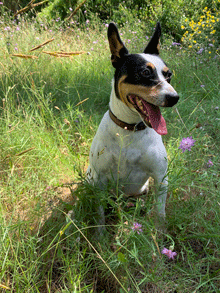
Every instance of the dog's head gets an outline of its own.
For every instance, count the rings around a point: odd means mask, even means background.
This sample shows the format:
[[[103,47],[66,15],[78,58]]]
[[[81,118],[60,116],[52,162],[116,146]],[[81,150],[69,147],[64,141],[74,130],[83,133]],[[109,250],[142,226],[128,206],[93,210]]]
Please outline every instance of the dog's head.
[[[162,135],[167,133],[166,124],[164,119],[160,112],[159,106],[164,107],[173,107],[178,101],[179,97],[177,93],[170,84],[172,73],[164,62],[159,56],[159,41],[161,34],[161,30],[160,23],[157,24],[154,34],[142,54],[130,54],[122,42],[117,28],[114,23],[110,23],[108,29],[108,38],[110,47],[112,64],[115,68],[115,92],[117,97],[129,107],[135,109],[141,116],[143,120],[147,125],[151,125],[153,129],[161,135]]]

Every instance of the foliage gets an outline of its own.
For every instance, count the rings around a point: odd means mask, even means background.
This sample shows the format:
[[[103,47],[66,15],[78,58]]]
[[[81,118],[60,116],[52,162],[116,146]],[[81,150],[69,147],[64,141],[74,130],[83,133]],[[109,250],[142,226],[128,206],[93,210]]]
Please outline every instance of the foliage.
[[[190,48],[194,48],[197,52],[201,53],[207,47],[210,54],[214,47],[216,49],[220,41],[220,13],[215,8],[213,12],[206,7],[205,7],[200,15],[197,20],[190,20],[186,17],[184,25],[180,27],[185,31],[181,40],[185,44]]]
[[[84,292],[158,292],[202,292],[207,293],[218,292],[220,285],[220,246],[219,227],[220,223],[219,198],[219,56],[214,50],[211,54],[205,51],[198,55],[188,42],[184,45],[174,43],[172,37],[164,37],[161,48],[161,56],[173,71],[172,84],[181,97],[176,107],[162,109],[168,128],[168,134],[164,139],[168,155],[169,188],[166,209],[167,216],[166,233],[158,228],[155,212],[155,193],[151,184],[149,193],[138,198],[127,198],[119,188],[117,193],[113,191],[114,182],[104,190],[88,184],[83,178],[88,165],[88,156],[91,143],[104,112],[108,109],[113,69],[111,65],[109,48],[106,37],[106,24],[91,17],[88,10],[85,17],[89,22],[81,26],[75,22],[64,26],[61,20],[49,24],[22,15],[17,22],[8,18],[6,22],[1,17],[0,28],[1,61],[0,66],[0,228],[0,289],[4,292]],[[120,5],[121,13],[126,11],[128,20],[119,31],[130,52],[141,52],[151,34],[144,25],[145,21],[136,21],[140,11],[131,18],[130,12]],[[95,208],[100,201],[104,207],[106,214],[106,230],[102,237],[97,235],[97,213]],[[56,57],[43,52],[64,52],[84,51],[88,54]],[[50,39],[55,39],[33,51],[29,51]],[[199,26],[200,15],[193,21]],[[209,27],[203,32],[210,38]],[[209,14],[215,16],[211,13],[204,12],[206,22]],[[20,58],[29,55],[36,58]]]
[[[39,15],[40,19],[42,17],[47,19],[49,21],[54,20],[59,18],[60,19],[64,20],[66,17],[70,12],[71,11],[76,8],[79,2],[78,0],[67,0],[69,1],[63,0],[53,0],[55,1],[50,1],[48,4]]]

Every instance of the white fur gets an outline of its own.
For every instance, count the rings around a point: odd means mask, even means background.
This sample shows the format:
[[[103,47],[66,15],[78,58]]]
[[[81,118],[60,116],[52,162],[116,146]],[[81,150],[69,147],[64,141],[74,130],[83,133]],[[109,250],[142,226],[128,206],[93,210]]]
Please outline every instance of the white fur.
[[[98,183],[100,186],[105,185],[108,181],[112,181],[117,191],[118,186],[126,195],[138,195],[145,191],[149,177],[153,178],[158,188],[158,211],[161,216],[165,218],[165,205],[167,193],[167,179],[166,175],[167,169],[167,154],[161,136],[153,129],[148,127],[144,130],[134,132],[121,128],[112,121],[109,115],[109,110],[104,115],[93,140],[90,152],[90,165],[87,171],[87,175],[90,182]],[[116,97],[113,85],[110,100],[110,107],[115,116],[119,119],[127,123],[139,123],[141,120],[140,116],[134,108],[129,108],[120,100]],[[155,64],[158,72],[162,71],[163,61],[158,58],[151,55],[141,54],[149,61]],[[163,76],[159,77],[166,82]]]

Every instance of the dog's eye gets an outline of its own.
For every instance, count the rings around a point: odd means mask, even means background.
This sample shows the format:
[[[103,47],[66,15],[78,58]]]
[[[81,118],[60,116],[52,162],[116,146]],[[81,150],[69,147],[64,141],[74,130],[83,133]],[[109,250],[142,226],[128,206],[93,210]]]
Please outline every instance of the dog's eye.
[[[146,68],[142,71],[142,75],[145,77],[148,77],[152,75],[152,69],[150,68]]]

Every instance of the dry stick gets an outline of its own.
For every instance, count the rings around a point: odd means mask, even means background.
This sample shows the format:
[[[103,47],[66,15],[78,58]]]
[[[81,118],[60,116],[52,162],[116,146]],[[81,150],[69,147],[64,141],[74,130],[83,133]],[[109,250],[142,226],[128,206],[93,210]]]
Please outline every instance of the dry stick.
[[[72,55],[76,55],[88,53],[84,51],[79,51],[69,52],[57,51],[53,53],[64,55],[68,55],[66,56]]]
[[[81,101],[74,106],[76,107],[80,105],[89,99],[90,98],[88,98],[84,99],[83,101]]]
[[[124,290],[126,293],[128,292],[120,281],[114,273],[108,264],[102,257],[96,249],[88,239],[79,228],[72,219],[69,218],[74,226],[87,242],[89,245],[95,252],[98,258],[101,259],[101,260],[105,265],[114,277],[119,284]]]
[[[3,288],[5,290],[10,290],[12,289],[7,286],[2,284],[0,284],[0,288]]]
[[[27,5],[28,6],[26,6],[15,13],[14,16],[15,17],[19,14],[20,14],[26,11],[31,8],[32,4],[35,0],[31,0]]]
[[[45,0],[43,1],[32,5],[33,8],[41,5],[49,1],[50,0]]]
[[[28,6],[26,6],[15,13],[14,16],[15,17],[19,14],[23,13],[28,10],[43,4],[46,2],[48,2],[48,0],[47,0],[34,4],[32,3],[36,0],[32,0],[26,5]]]
[[[12,56],[17,57],[28,59],[38,59],[38,57],[33,55],[18,54],[12,54]]]
[[[73,11],[69,17],[64,20],[69,21],[76,13],[87,0],[85,0],[80,4],[79,5],[74,11]]]
[[[21,152],[17,154],[14,155],[16,156],[20,156],[36,148],[34,147],[32,147],[28,149]]]
[[[48,54],[56,57],[71,57],[73,55],[77,55],[84,54],[87,52],[83,51],[69,52],[61,52],[63,51],[55,52],[43,51],[42,53]]]
[[[162,258],[158,244],[156,240],[155,234],[154,236],[152,232],[151,231],[151,236],[157,248],[160,258]]]
[[[54,39],[55,38],[50,39],[39,45],[31,49],[30,51],[33,51],[38,49],[51,42],[55,40]]]

